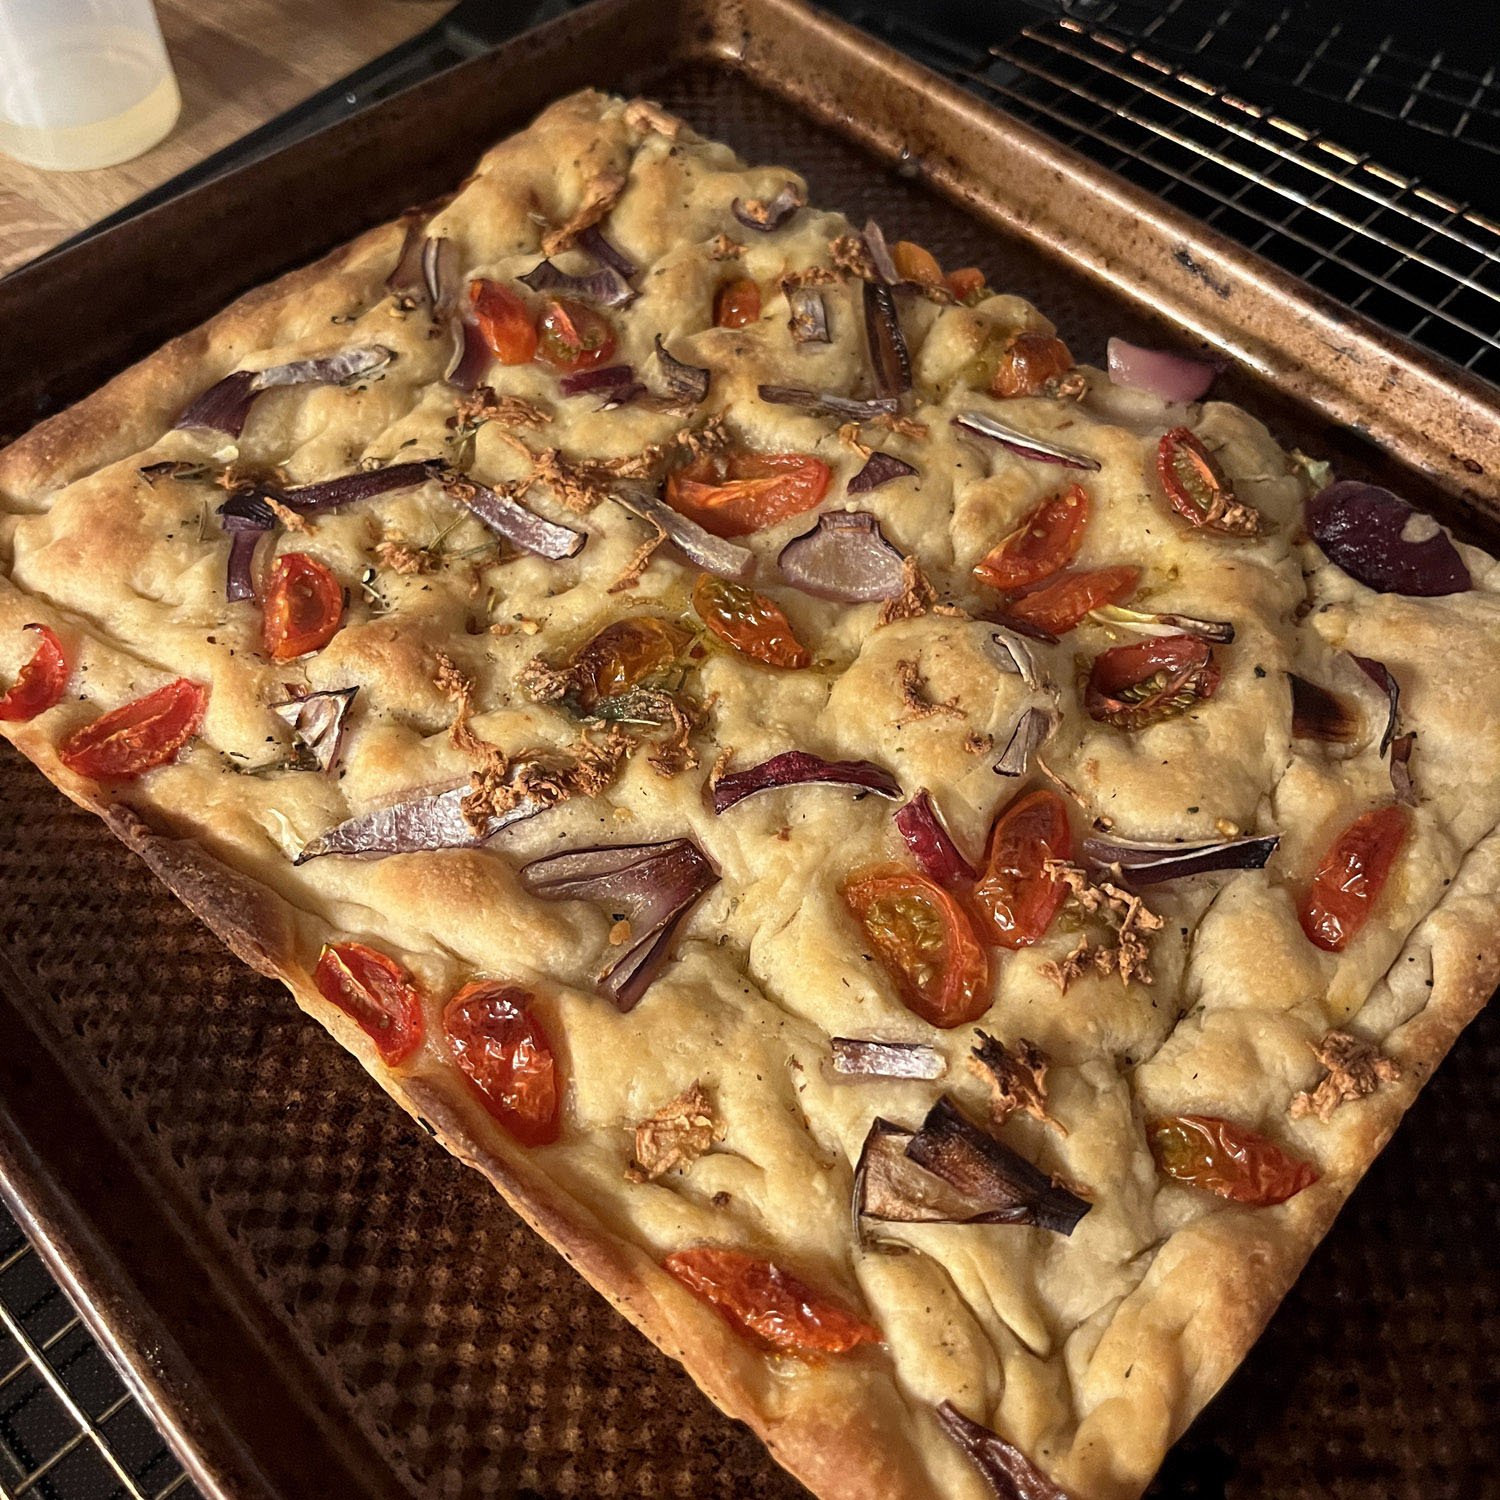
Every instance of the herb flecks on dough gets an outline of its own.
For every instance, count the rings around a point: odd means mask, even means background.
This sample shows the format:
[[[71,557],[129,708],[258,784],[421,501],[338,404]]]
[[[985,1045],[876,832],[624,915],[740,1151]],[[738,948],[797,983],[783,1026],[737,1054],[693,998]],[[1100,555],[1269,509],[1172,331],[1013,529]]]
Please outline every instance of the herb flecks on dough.
[[[1326,1123],[1342,1103],[1371,1095],[1385,1082],[1396,1082],[1403,1076],[1400,1064],[1379,1052],[1373,1045],[1346,1032],[1333,1030],[1312,1048],[1317,1058],[1327,1071],[1313,1090],[1299,1092],[1291,1101],[1288,1112],[1293,1119],[1314,1115]]]
[[[1083,937],[1063,962],[1043,963],[1040,970],[1065,993],[1071,983],[1091,969],[1103,975],[1118,974],[1126,987],[1135,982],[1152,984],[1150,936],[1163,928],[1163,919],[1148,909],[1141,898],[1108,882],[1095,885],[1084,871],[1062,860],[1047,860],[1043,867],[1045,874],[1067,886],[1069,904],[1088,915],[1100,918],[1111,931],[1111,941],[1095,944]]]
[[[724,1138],[725,1126],[716,1115],[706,1089],[701,1082],[696,1082],[635,1126],[634,1160],[625,1172],[626,1179],[637,1184],[655,1180],[680,1167],[687,1167],[710,1151],[713,1145]]]

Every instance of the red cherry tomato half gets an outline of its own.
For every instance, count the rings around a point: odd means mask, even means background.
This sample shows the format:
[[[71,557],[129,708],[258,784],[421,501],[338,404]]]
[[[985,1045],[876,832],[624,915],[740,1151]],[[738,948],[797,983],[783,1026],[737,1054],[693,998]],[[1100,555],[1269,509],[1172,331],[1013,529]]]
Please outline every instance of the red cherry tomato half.
[[[973,305],[989,294],[984,273],[980,268],[971,266],[955,270],[947,274],[944,283],[948,291],[962,304]]]
[[[737,1250],[703,1246],[671,1253],[662,1263],[665,1269],[698,1297],[712,1305],[736,1331],[749,1336],[784,1354],[842,1354],[862,1344],[883,1342],[880,1331],[772,1261]]]
[[[1183,712],[1213,695],[1221,679],[1211,646],[1197,637],[1175,635],[1149,639],[1111,648],[1094,660],[1085,689],[1085,708],[1096,720],[1134,731]]]
[[[33,655],[20,670],[14,683],[0,700],[0,720],[11,722],[29,721],[57,704],[63,696],[70,670],[60,640],[48,626],[30,623],[24,628],[38,633],[38,641]]]
[[[702,455],[668,477],[665,493],[667,503],[712,533],[725,538],[741,537],[813,508],[825,495],[832,475],[828,466],[813,456],[795,453],[765,454],[740,451]]]
[[[999,814],[992,828],[988,844],[985,869],[973,893],[973,902],[981,915],[984,935],[997,945],[1014,950],[1035,944],[1046,932],[1066,896],[1068,887],[1044,872],[1048,860],[1071,861],[1073,844],[1067,806],[1060,794],[1045,787],[1018,797]]]
[[[421,997],[410,975],[391,957],[357,941],[324,946],[313,975],[321,995],[351,1018],[371,1038],[383,1063],[394,1067],[410,1057],[423,1040],[424,1024]]]
[[[714,325],[721,328],[738,329],[754,324],[761,317],[762,303],[760,289],[754,281],[749,279],[737,279],[722,286],[716,294],[714,304]]]
[[[480,980],[464,986],[446,1005],[442,1021],[455,1061],[490,1114],[519,1142],[530,1147],[556,1142],[560,1132],[560,1090],[557,1064],[546,1031],[531,1009],[533,997],[524,989],[492,980]]]
[[[1253,1206],[1272,1206],[1283,1202],[1316,1182],[1321,1174],[1310,1164],[1284,1151],[1275,1142],[1248,1127],[1215,1116],[1181,1115],[1154,1120],[1147,1125],[1148,1142],[1160,1170],[1166,1175],[1229,1200]]]
[[[528,364],[537,354],[538,338],[533,314],[521,296],[498,282],[482,279],[472,281],[469,288],[470,300],[481,336],[497,360],[504,365]]]
[[[304,553],[287,553],[279,557],[273,566],[264,601],[262,634],[264,648],[274,661],[286,662],[323,648],[342,624],[345,600],[343,588],[332,572],[318,560]]]
[[[540,319],[536,358],[564,375],[606,364],[617,348],[613,328],[603,314],[575,300],[558,297],[548,301]]]
[[[1048,578],[1072,562],[1079,550],[1089,513],[1089,496],[1081,486],[1076,485],[1044,501],[973,569],[979,581],[1004,592],[1020,589]]]
[[[75,773],[97,780],[129,780],[172,759],[200,728],[208,704],[209,688],[185,679],[179,679],[140,698],[116,708],[77,731],[58,748],[59,759]]]
[[[1303,929],[1312,944],[1328,952],[1341,952],[1366,924],[1380,897],[1411,825],[1407,809],[1394,804],[1362,814],[1339,835],[1320,861],[1299,913]]]
[[[1231,534],[1252,535],[1259,529],[1259,519],[1256,513],[1237,499],[1231,482],[1196,435],[1184,426],[1167,432],[1160,441],[1157,454],[1158,477],[1173,509],[1193,525]]]
[[[1064,572],[1005,603],[1005,612],[1011,617],[1057,638],[1077,627],[1090,611],[1119,601],[1133,593],[1139,584],[1141,570],[1131,565],[1093,570]]]

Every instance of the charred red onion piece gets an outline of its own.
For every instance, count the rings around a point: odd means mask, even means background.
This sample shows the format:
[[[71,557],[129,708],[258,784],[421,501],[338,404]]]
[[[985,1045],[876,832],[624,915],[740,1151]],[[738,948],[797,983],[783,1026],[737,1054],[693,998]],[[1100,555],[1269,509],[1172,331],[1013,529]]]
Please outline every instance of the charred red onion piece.
[[[861,470],[850,479],[846,487],[849,494],[859,494],[866,493],[897,479],[917,475],[919,470],[893,455],[878,450],[872,452]]]
[[[951,419],[953,425],[967,432],[992,441],[1023,458],[1086,471],[1097,471],[1101,467],[1097,460],[1025,434],[982,413],[971,411],[958,414]]]
[[[769,404],[779,404],[797,407],[821,414],[839,417],[849,420],[865,420],[881,414],[896,412],[898,404],[894,396],[863,399],[849,398],[834,392],[817,392],[803,388],[764,384],[758,387],[759,398]]]
[[[1108,374],[1115,384],[1143,390],[1169,402],[1187,403],[1199,400],[1207,391],[1218,373],[1218,367],[1211,363],[1135,345],[1118,338],[1110,338],[1107,347]]]
[[[778,567],[786,581],[804,592],[821,598],[848,603],[871,602],[899,597],[905,584],[902,554],[886,540],[875,516],[867,512],[833,511],[820,516],[815,527],[786,544],[777,558]]]
[[[745,227],[757,232],[768,233],[778,229],[807,203],[805,192],[796,184],[788,182],[769,200],[746,200],[736,197],[731,204],[731,211],[736,220]]]
[[[252,492],[243,492],[232,496],[219,507],[218,514],[221,527],[231,538],[226,577],[226,598],[232,602],[254,598],[253,558],[260,537],[275,527],[275,516],[262,497]]]
[[[922,787],[894,816],[895,824],[916,861],[929,876],[940,883],[949,884],[959,879],[972,880],[977,878],[977,871],[958,849],[951,836],[944,827],[927,790]]]
[[[272,492],[279,502],[301,513],[330,510],[405,488],[413,487],[444,476],[447,468],[441,460],[430,459],[387,465],[381,468],[361,470],[281,491]]]
[[[1057,727],[1059,719],[1056,713],[1047,709],[1033,706],[1025,710],[1018,721],[1001,755],[992,767],[996,774],[1011,777],[1024,776],[1029,769],[1032,758],[1048,740]]]
[[[272,705],[272,711],[289,725],[301,760],[311,760],[320,771],[327,773],[333,770],[341,753],[348,715],[358,691],[356,686],[342,689],[317,691],[294,697],[285,703]]]
[[[866,337],[877,394],[883,398],[898,398],[910,390],[912,385],[910,354],[901,328],[894,296],[887,285],[866,281],[862,287]]]
[[[531,817],[544,810],[546,803],[524,800],[502,814],[489,819],[482,831],[476,832],[464,816],[462,804],[471,791],[467,783],[450,789],[420,793],[347,820],[309,842],[292,862],[295,866],[326,855],[375,856],[479,847],[507,827]]]
[[[943,1077],[947,1071],[947,1063],[942,1053],[927,1044],[906,1042],[889,1042],[865,1039],[832,1037],[830,1043],[833,1072],[847,1076],[933,1080]]]
[[[1331,744],[1350,744],[1359,737],[1362,725],[1360,716],[1348,703],[1320,685],[1293,673],[1288,673],[1292,703],[1292,737]]]
[[[585,275],[573,275],[562,271],[549,259],[544,259],[527,274],[516,279],[536,293],[556,292],[586,300],[605,307],[623,306],[634,300],[637,294],[618,270],[608,263]]]
[[[612,498],[642,518],[661,527],[669,541],[694,565],[719,577],[742,581],[754,572],[756,563],[755,554],[737,543],[714,535],[655,496],[624,488],[612,492]]]
[[[1035,1466],[1023,1452],[983,1425],[964,1416],[947,1400],[935,1409],[938,1421],[974,1464],[989,1484],[997,1500],[1069,1500],[1067,1494]]]
[[[274,387],[310,384],[347,384],[374,374],[389,365],[395,356],[392,350],[378,345],[350,349],[271,367],[257,372],[235,371],[206,390],[181,413],[173,426],[177,429],[205,429],[222,431],[232,437],[239,437],[257,396]]]
[[[902,278],[896,266],[885,236],[879,224],[872,219],[866,221],[862,236],[873,269],[878,280],[888,286],[893,286],[902,282]]]
[[[559,389],[564,396],[572,396],[592,392],[609,391],[637,384],[634,369],[629,363],[609,366],[589,368],[564,375],[559,382]]]
[[[688,910],[720,877],[692,839],[681,838],[652,844],[595,847],[570,851],[536,860],[523,867],[519,874],[524,888],[542,899],[594,901],[630,923],[630,940],[623,953],[599,976],[600,987],[621,1011],[629,1011],[638,1002],[668,956],[673,934]]]
[[[744,799],[759,792],[795,785],[818,784],[845,785],[891,798],[900,797],[900,785],[888,771],[870,761],[829,761],[812,753],[794,750],[784,752],[745,770],[721,776],[712,788],[712,803],[715,814],[721,814]]]
[[[1403,499],[1378,486],[1356,481],[1336,481],[1305,502],[1305,518],[1310,534],[1328,558],[1351,577],[1375,591],[1421,597],[1433,597],[1468,591],[1473,579],[1451,539],[1441,528],[1417,542],[1406,539],[1406,531],[1419,513]]]
[[[793,342],[799,345],[830,342],[826,303],[823,295],[811,286],[793,285],[785,288],[790,314],[788,326]]]
[[[710,371],[706,368],[693,366],[677,359],[666,350],[661,335],[655,337],[656,354],[663,378],[672,396],[695,406],[702,403],[708,395],[710,380]]]
[[[547,520],[512,498],[471,480],[465,479],[445,486],[446,493],[470,510],[485,526],[523,550],[554,561],[572,557],[583,549],[588,535],[564,525]]]
[[[638,268],[628,257],[606,238],[597,225],[592,225],[578,232],[575,243],[594,257],[596,261],[612,269],[624,280],[629,281],[637,275]]]
[[[1387,721],[1379,744],[1379,753],[1383,756],[1391,746],[1397,732],[1399,722],[1400,688],[1394,676],[1386,666],[1378,660],[1349,653],[1356,665],[1386,694],[1388,706]]]
[[[1263,868],[1279,845],[1280,834],[1245,836],[1209,842],[1176,843],[1131,841],[1094,837],[1083,840],[1084,858],[1098,866],[1118,870],[1130,885],[1143,886],[1210,872]]]

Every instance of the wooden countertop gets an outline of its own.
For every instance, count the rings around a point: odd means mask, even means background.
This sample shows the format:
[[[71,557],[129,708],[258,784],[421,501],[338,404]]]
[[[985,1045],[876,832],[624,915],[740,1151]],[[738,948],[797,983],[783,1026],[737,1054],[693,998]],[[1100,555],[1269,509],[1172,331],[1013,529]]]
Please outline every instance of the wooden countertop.
[[[118,166],[83,172],[44,172],[0,155],[0,275],[15,268],[433,24],[452,6],[453,0],[155,0],[182,94],[181,118],[166,139],[144,155]]]

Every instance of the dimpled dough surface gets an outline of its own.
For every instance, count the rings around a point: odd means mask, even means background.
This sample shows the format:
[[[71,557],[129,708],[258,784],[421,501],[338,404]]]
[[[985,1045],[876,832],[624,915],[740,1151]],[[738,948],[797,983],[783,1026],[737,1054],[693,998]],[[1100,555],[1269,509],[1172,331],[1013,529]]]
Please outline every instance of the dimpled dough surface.
[[[978,1499],[990,1490],[933,1419],[943,1399],[1004,1435],[1079,1500],[1138,1495],[1167,1447],[1233,1368],[1432,1067],[1494,985],[1500,802],[1500,572],[1467,548],[1473,591],[1433,600],[1375,594],[1343,574],[1301,535],[1305,474],[1249,415],[1219,402],[1174,408],[1087,371],[1083,399],[992,400],[961,378],[987,337],[1051,325],[1019,299],[996,294],[972,307],[902,299],[924,436],[864,431],[918,471],[853,499],[844,488],[863,460],[830,418],[757,399],[763,381],[860,394],[869,387],[858,279],[823,284],[831,342],[794,346],[779,276],[828,263],[845,220],[807,207],[771,234],[741,229],[730,201],[772,197],[789,178],[595,94],[578,94],[493,151],[426,228],[451,240],[465,277],[515,278],[606,173],[629,174],[606,228],[639,270],[636,301],[611,313],[622,361],[653,378],[653,337],[712,374],[707,404],[748,448],[816,454],[834,470],[824,509],[867,508],[952,608],[882,624],[880,606],[825,603],[783,585],[773,560],[810,514],[744,539],[814,662],[777,672],[710,641],[691,689],[706,708],[695,768],[664,777],[639,746],[601,795],[573,797],[479,849],[290,863],[314,836],[404,790],[468,777],[473,763],[449,738],[455,703],[434,678],[440,651],[475,683],[473,731],[513,755],[577,743],[578,723],[518,691],[517,674],[537,654],[555,663],[610,620],[643,613],[690,621],[694,569],[664,547],[632,587],[609,591],[649,533],[608,498],[580,518],[539,485],[526,503],[589,534],[578,557],[460,560],[487,536],[466,517],[444,539],[453,562],[421,575],[377,569],[373,594],[352,586],[344,626],[319,653],[279,666],[262,654],[257,604],[229,603],[212,487],[139,475],[145,464],[225,457],[223,436],[172,428],[185,405],[227,373],[378,342],[398,357],[365,384],[272,390],[260,398],[231,456],[302,483],[393,460],[454,456],[446,341],[385,289],[404,234],[392,224],[248,297],[0,453],[5,578],[0,587],[0,669],[12,676],[33,648],[24,623],[51,623],[75,667],[61,704],[5,731],[69,795],[102,813],[124,803],[146,823],[132,841],[249,961],[274,974],[457,1154],[480,1167],[555,1245],[821,1496]],[[994,962],[985,1031],[1050,1054],[1049,1107],[1066,1134],[1018,1113],[999,1132],[1015,1150],[1089,1195],[1093,1207],[1070,1238],[1027,1226],[893,1225],[914,1254],[862,1253],[851,1234],[852,1167],[875,1115],[915,1127],[941,1090],[982,1119],[984,1083],[965,1063],[976,1027],[936,1031],[905,1007],[838,896],[849,872],[906,858],[886,800],[818,786],[773,791],[714,817],[704,787],[722,750],[738,769],[790,748],[881,763],[911,792],[929,787],[960,847],[977,854],[998,811],[1024,786],[991,770],[1021,712],[1056,695],[1064,717],[1044,756],[1093,818],[1125,838],[1212,839],[1224,825],[1283,836],[1267,868],[1162,884],[1151,986],[1093,972],[1061,992],[1043,968],[1069,953],[1077,924]],[[971,568],[1040,502],[1077,477],[1093,501],[1079,567],[1138,564],[1149,607],[1231,621],[1214,698],[1134,734],[1095,722],[1080,709],[1079,665],[1118,639],[1091,622],[1034,654],[1047,680],[1034,690],[1000,668]],[[1315,950],[1300,932],[1296,904],[1323,849],[1358,812],[1391,799],[1387,769],[1372,744],[1345,758],[1292,737],[1288,671],[1330,682],[1346,650],[1384,660],[1402,685],[1402,724],[1417,730],[1413,829],[1373,922],[1341,955]],[[594,988],[611,921],[597,905],[528,896],[516,872],[541,852],[688,835],[721,872],[639,1007],[621,1015]],[[532,990],[565,1079],[561,1140],[526,1151],[485,1113],[446,1053],[440,1006],[474,975],[497,975]],[[741,1246],[782,1261],[877,1324],[885,1344],[819,1362],[765,1356],[658,1268],[669,1251],[705,1243]],[[1242,1207],[1157,1175],[1142,1121],[1180,1111],[1222,1114],[1265,1132],[1318,1166],[1322,1180],[1280,1207]],[[574,457],[631,457],[683,427],[680,413],[565,398],[542,366],[489,367],[485,381],[552,414],[544,428],[480,427],[469,473],[492,486],[525,474],[512,437]],[[203,732],[174,762],[109,792],[64,767],[55,748],[84,722],[180,675],[212,686]],[[395,1070],[310,981],[322,943],[367,941],[406,965],[427,998],[425,1043]],[[385,538],[430,542],[460,514],[432,482],[343,508],[267,545],[310,553],[353,586]],[[1199,434],[1265,525],[1248,541],[1192,530],[1170,511],[1152,472],[1158,438],[1183,423]],[[289,686],[360,689],[338,774],[234,774],[287,753],[288,728],[267,709]],[[652,1183],[627,1181],[635,1124],[698,1080],[709,1090],[724,1137],[707,1156]],[[1288,1117],[1289,1100],[1322,1076],[1311,1044],[1348,1024],[1402,1065],[1402,1078],[1322,1119]],[[949,1060],[944,1081],[835,1080],[827,1056],[835,1034],[927,1042]],[[959,409],[982,411],[1099,460],[1099,472],[1075,474],[966,439],[948,420]],[[743,330],[706,327],[716,287],[739,274],[766,290],[763,317]],[[917,716],[903,699],[901,663],[955,711]],[[740,260],[714,258],[721,233],[745,243]]]

